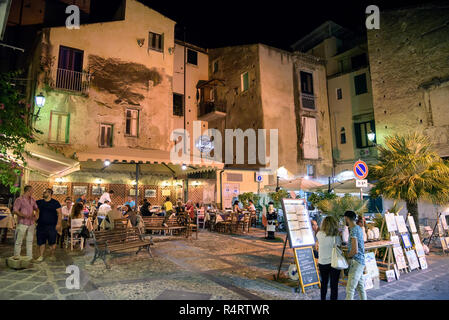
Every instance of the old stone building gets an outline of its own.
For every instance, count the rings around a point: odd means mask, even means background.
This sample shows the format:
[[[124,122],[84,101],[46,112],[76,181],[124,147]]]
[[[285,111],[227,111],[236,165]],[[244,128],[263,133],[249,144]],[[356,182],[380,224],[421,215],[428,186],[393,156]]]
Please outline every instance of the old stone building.
[[[308,53],[326,60],[326,66],[328,97],[331,120],[332,147],[334,166],[334,175],[337,181],[352,177],[352,168],[355,161],[361,159],[369,163],[376,161],[375,135],[376,134],[374,116],[371,82],[371,75],[369,67],[366,37],[357,35],[345,28],[331,21],[327,21],[309,34],[295,43],[293,49]],[[370,141],[370,137],[374,137],[374,141]]]
[[[186,124],[197,118],[195,99],[196,87],[198,80],[207,80],[207,55],[199,55],[196,66],[175,44],[174,33],[175,22],[136,0],[127,0],[123,19],[111,22],[83,24],[79,30],[56,27],[43,29],[41,41],[35,52],[35,59],[31,69],[38,74],[38,82],[34,94],[45,96],[45,105],[41,108],[35,107],[39,114],[33,125],[44,133],[38,137],[42,146],[30,146],[29,149],[37,159],[29,159],[34,171],[26,176],[26,182],[35,185],[35,197],[40,197],[44,187],[52,186],[57,193],[58,200],[83,193],[92,199],[104,190],[111,189],[115,191],[117,205],[125,202],[126,196],[135,195],[136,184],[139,184],[139,202],[146,196],[152,204],[161,204],[166,196],[211,202],[215,200],[215,179],[203,180],[199,172],[214,171],[216,167],[197,164],[173,162],[170,153],[174,145],[172,133],[183,125],[181,120],[187,112]],[[189,66],[185,83],[180,84],[174,72],[184,71],[184,65]],[[188,94],[185,113],[183,101],[180,106],[176,94]],[[202,192],[206,189],[212,189],[206,200]],[[187,179],[193,175],[199,179]]]
[[[379,30],[368,30],[368,45],[372,78],[374,109],[378,140],[378,144],[382,142],[387,135],[412,131],[418,131],[423,132],[431,138],[441,156],[445,158],[449,156],[449,10],[449,5],[441,2],[434,4],[429,4],[389,11],[381,11],[381,25]]]
[[[244,131],[248,129],[278,129],[278,161],[277,168],[285,168],[289,177],[305,177],[319,180],[325,183],[332,172],[332,164],[325,66],[322,60],[311,55],[300,53],[295,54],[261,44],[254,44],[213,49],[209,50],[210,68],[210,78],[221,82],[214,88],[217,107],[226,105],[224,116],[209,121],[209,128],[216,128],[222,132],[226,129],[240,129]],[[251,169],[255,171],[268,167],[253,154],[247,154],[248,143],[246,139],[245,146],[245,160],[243,164],[234,163],[226,166],[235,169]],[[268,174],[265,183],[276,183],[277,172]],[[267,155],[270,149],[269,137],[267,135]],[[234,160],[237,155],[233,152]]]
[[[376,125],[377,143],[382,144],[386,136],[416,131],[421,132],[429,136],[440,156],[444,158],[449,158],[449,5],[444,2],[435,2],[429,4],[388,11],[381,11],[381,21],[380,30],[368,30],[368,48],[370,59],[370,66],[372,81],[373,103]],[[429,203],[419,202],[420,217],[425,218],[435,219],[437,212],[448,208],[438,208]],[[386,209],[392,201],[386,201]]]

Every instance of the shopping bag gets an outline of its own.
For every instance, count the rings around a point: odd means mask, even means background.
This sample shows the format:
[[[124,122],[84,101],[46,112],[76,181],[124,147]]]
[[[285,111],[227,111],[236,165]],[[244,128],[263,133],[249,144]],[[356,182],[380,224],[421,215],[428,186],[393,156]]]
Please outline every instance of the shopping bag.
[[[334,241],[334,245],[332,251],[331,267],[335,269],[341,270],[346,269],[348,268],[348,264],[341,250],[337,247],[335,243],[335,238]]]

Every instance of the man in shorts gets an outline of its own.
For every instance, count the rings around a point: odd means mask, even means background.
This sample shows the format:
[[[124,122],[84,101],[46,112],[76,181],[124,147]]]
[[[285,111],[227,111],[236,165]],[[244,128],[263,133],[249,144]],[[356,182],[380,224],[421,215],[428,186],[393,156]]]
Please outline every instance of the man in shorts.
[[[44,259],[45,248],[47,241],[50,248],[50,261],[55,261],[56,259],[54,255],[55,251],[57,234],[62,234],[62,214],[60,202],[52,198],[53,190],[49,188],[43,192],[43,199],[37,201],[37,205],[39,209],[39,218],[37,221],[36,237],[37,235],[37,244],[39,247],[40,255],[36,262],[42,262]]]

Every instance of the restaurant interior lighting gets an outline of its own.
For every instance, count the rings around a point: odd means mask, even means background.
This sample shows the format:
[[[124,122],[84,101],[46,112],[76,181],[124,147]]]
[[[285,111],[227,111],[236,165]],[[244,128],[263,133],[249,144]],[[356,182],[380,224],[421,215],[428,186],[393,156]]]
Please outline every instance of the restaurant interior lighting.
[[[102,179],[99,178],[95,180],[95,183],[100,185],[102,183]]]
[[[61,183],[65,180],[61,177],[59,177],[54,180],[58,183]]]

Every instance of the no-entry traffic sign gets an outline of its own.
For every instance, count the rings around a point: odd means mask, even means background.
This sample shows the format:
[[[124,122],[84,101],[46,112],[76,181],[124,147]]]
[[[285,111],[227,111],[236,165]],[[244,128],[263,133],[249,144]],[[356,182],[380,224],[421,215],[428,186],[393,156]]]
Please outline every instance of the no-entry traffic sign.
[[[353,171],[355,175],[356,178],[361,179],[365,179],[368,175],[368,168],[367,164],[363,161],[359,160],[354,165]]]

